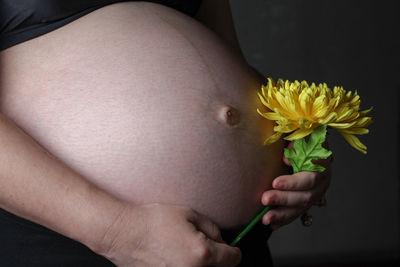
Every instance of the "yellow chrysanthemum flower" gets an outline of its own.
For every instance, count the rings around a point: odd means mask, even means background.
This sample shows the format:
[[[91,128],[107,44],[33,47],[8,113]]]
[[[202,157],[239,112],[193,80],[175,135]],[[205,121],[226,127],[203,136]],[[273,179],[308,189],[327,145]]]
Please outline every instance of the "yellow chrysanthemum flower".
[[[296,140],[311,134],[318,126],[325,125],[337,129],[350,145],[363,153],[366,153],[366,147],[354,134],[367,134],[370,130],[363,128],[372,123],[372,118],[366,116],[373,108],[360,112],[360,98],[357,93],[347,92],[341,87],[335,86],[332,91],[325,82],[316,86],[313,82],[310,86],[306,81],[298,82],[283,81],[281,78],[276,83],[269,77],[267,86],[262,86],[262,94],[258,93],[260,99],[263,105],[269,109],[269,112],[263,112],[257,108],[258,113],[262,116],[277,123],[274,129],[276,133],[266,139],[264,144],[268,145],[276,141],[285,133],[292,133],[285,137],[286,140]]]

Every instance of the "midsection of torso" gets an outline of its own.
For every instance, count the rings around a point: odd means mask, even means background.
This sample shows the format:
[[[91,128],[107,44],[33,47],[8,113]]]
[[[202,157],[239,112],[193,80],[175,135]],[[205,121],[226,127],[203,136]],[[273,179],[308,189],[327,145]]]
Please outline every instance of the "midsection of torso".
[[[224,228],[246,223],[261,208],[260,197],[262,192],[271,187],[271,182],[281,171],[282,142],[265,148],[263,141],[272,131],[273,125],[258,115],[255,109],[261,105],[256,96],[261,84],[244,63],[235,56],[217,36],[193,19],[163,6],[140,2],[129,2],[103,7],[53,32],[15,46],[1,52],[1,111],[10,118],[50,152],[96,185],[116,196],[136,204],[157,202],[186,205],[208,216]],[[224,113],[228,118],[228,123],[224,123]]]

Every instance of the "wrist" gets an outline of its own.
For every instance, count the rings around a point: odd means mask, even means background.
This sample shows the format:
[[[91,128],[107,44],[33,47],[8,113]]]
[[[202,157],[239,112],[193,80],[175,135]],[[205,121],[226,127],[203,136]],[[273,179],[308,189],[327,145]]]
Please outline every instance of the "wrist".
[[[107,247],[114,228],[122,215],[130,205],[112,196],[97,188],[89,187],[87,190],[87,195],[86,206],[81,209],[82,211],[75,215],[79,217],[76,223],[75,227],[71,227],[72,232],[71,232],[70,237],[85,245],[98,254],[103,254]],[[79,229],[76,232],[75,229]]]

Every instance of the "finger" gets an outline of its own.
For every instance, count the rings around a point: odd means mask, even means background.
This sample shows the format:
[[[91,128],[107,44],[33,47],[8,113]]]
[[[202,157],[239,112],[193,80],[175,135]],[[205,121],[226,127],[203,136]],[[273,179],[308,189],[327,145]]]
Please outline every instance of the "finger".
[[[302,209],[291,207],[279,207],[271,210],[266,214],[263,216],[262,220],[263,224],[268,225],[272,230],[276,230],[280,227],[290,223],[296,219],[299,215],[304,213],[307,209]]]
[[[283,155],[283,163],[284,161],[285,165],[290,166],[292,166],[288,159],[287,159],[285,155]]]
[[[284,154],[283,155],[283,161],[287,166],[291,166],[291,164]],[[293,148],[294,142],[295,141],[291,141],[287,146],[286,148],[289,149]]]
[[[263,193],[261,200],[263,205],[274,206],[297,207],[307,208],[312,205],[315,193],[319,198],[319,194],[317,192],[309,191],[288,191],[270,190]]]
[[[284,175],[280,176],[275,179],[274,180],[272,185],[274,189],[281,190],[301,191],[302,190],[310,190],[314,188],[317,180],[317,177],[322,176],[318,174],[320,173],[305,171],[290,175]]]
[[[192,217],[191,215],[190,221],[197,229],[198,231],[202,232],[209,238],[215,241],[220,242],[224,242],[222,238],[221,233],[217,225],[212,222],[211,220],[204,216],[196,212],[193,212]]]
[[[210,244],[211,254],[209,258],[207,266],[219,266],[223,267],[226,266],[236,266],[240,263],[242,256],[240,249],[236,247],[232,247],[226,244],[214,242],[210,240]]]

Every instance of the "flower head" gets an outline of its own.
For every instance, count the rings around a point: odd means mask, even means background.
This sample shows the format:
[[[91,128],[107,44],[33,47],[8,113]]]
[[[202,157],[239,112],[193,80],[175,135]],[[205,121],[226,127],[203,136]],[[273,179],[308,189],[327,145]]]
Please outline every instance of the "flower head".
[[[257,108],[258,113],[267,119],[275,121],[277,125],[274,128],[275,134],[266,139],[264,144],[268,145],[278,140],[284,134],[292,133],[285,137],[286,140],[294,140],[302,138],[310,134],[319,126],[324,125],[337,129],[342,136],[346,139],[349,144],[361,152],[366,153],[366,147],[354,134],[366,134],[370,130],[363,128],[372,123],[372,118],[366,116],[373,108],[364,111],[360,111],[360,98],[357,93],[347,92],[341,87],[335,86],[332,91],[325,83],[317,85],[313,83],[310,85],[305,81],[300,82],[296,81],[294,83],[280,79],[276,83],[269,77],[267,86],[262,86],[262,94],[257,93],[263,105],[267,107],[270,111],[264,112]]]

